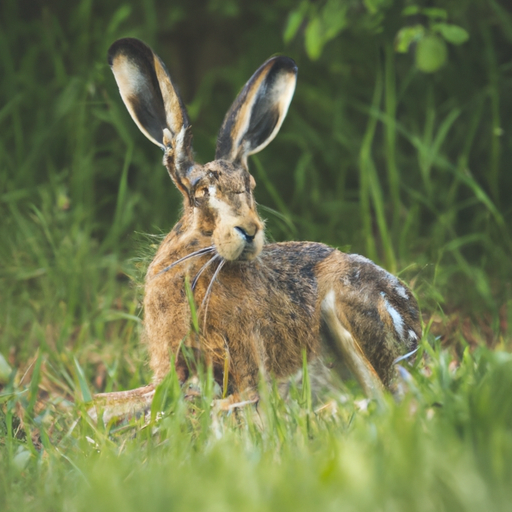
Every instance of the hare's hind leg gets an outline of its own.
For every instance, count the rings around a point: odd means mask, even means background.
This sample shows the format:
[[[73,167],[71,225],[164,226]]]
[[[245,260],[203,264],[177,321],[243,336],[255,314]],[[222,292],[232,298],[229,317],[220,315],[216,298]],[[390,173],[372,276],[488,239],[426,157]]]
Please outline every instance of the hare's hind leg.
[[[95,394],[93,400],[93,405],[88,411],[90,418],[97,422],[100,418],[106,426],[110,421],[124,420],[140,416],[145,414],[150,410],[155,391],[155,386],[151,384],[136,389],[125,391]]]
[[[328,337],[333,350],[343,358],[343,361],[355,377],[368,397],[379,399],[383,396],[384,386],[375,369],[365,355],[357,340],[352,335],[342,324],[339,319],[336,302],[335,292],[332,289],[324,298],[321,305],[322,316],[327,332],[325,333]]]

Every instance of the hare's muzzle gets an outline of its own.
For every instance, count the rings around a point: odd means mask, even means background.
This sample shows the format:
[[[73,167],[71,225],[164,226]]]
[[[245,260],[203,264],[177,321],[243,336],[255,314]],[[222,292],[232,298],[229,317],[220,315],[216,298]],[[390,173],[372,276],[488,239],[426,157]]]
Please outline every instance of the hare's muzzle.
[[[264,239],[264,234],[263,223],[257,219],[240,222],[241,219],[232,219],[234,222],[225,222],[218,226],[213,233],[213,240],[216,250],[223,259],[230,261],[248,261],[257,257],[262,250]]]

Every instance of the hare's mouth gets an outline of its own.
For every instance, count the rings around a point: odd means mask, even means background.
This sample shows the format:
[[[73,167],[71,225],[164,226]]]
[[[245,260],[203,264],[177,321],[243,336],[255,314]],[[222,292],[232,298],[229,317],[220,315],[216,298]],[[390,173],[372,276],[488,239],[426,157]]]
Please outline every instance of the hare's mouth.
[[[216,252],[223,260],[228,261],[234,262],[249,261],[255,258],[259,253],[260,249],[256,247],[253,243],[242,242],[237,244],[224,244],[216,247]]]
[[[246,245],[239,256],[236,260],[237,261],[249,261],[255,259],[258,255],[260,252],[262,250],[256,247],[252,243]]]
[[[248,261],[254,259],[261,251],[263,244],[263,231],[256,229],[252,230],[238,226],[224,228],[214,232],[212,241],[216,251],[220,257],[227,261]]]

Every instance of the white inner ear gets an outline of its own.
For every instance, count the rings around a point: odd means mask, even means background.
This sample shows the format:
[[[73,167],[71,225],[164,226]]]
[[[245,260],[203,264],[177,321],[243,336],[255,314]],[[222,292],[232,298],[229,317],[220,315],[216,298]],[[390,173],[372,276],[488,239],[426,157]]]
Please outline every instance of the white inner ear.
[[[292,74],[287,74],[287,76],[280,78],[271,90],[265,93],[269,95],[269,98],[273,104],[277,105],[279,113],[279,118],[274,129],[268,137],[258,146],[247,152],[247,156],[260,151],[268,145],[276,136],[285,118],[295,90],[296,84],[296,76]]]
[[[138,67],[131,62],[125,55],[120,55],[116,57],[114,64],[114,72],[115,78],[121,91],[128,95],[132,95],[149,94],[149,89],[147,86],[147,81],[140,72]]]
[[[123,101],[132,118],[141,131],[147,138],[160,147],[165,148],[163,144],[152,136],[139,121],[136,115],[130,100],[133,97],[151,97],[153,93],[148,85],[146,77],[140,72],[139,68],[135,65],[124,55],[119,55],[114,60],[112,68],[114,75],[117,84]]]

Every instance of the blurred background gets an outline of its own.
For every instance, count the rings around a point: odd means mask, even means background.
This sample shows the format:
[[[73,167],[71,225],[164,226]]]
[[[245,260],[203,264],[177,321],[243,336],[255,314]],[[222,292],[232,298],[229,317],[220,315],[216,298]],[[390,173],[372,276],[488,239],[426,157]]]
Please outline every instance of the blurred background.
[[[426,326],[455,348],[481,343],[510,347],[512,218],[512,129],[512,12],[506,0],[407,1],[403,0],[259,0],[255,2],[224,0],[122,1],[4,0],[0,7],[0,352],[12,366],[31,358],[38,346],[55,365],[67,366],[75,355],[81,360],[99,390],[121,381],[126,387],[146,380],[145,353],[139,342],[141,281],[149,256],[180,215],[181,200],[161,164],[161,152],[139,132],[122,103],[106,59],[107,48],[119,37],[137,37],[148,43],[165,62],[187,106],[193,127],[196,160],[203,163],[213,159],[217,133],[224,115],[244,83],[265,59],[279,52],[294,58],[299,68],[298,87],[279,136],[248,163],[257,183],[256,196],[267,224],[269,240],[316,240],[367,256],[408,282],[421,303]]]

